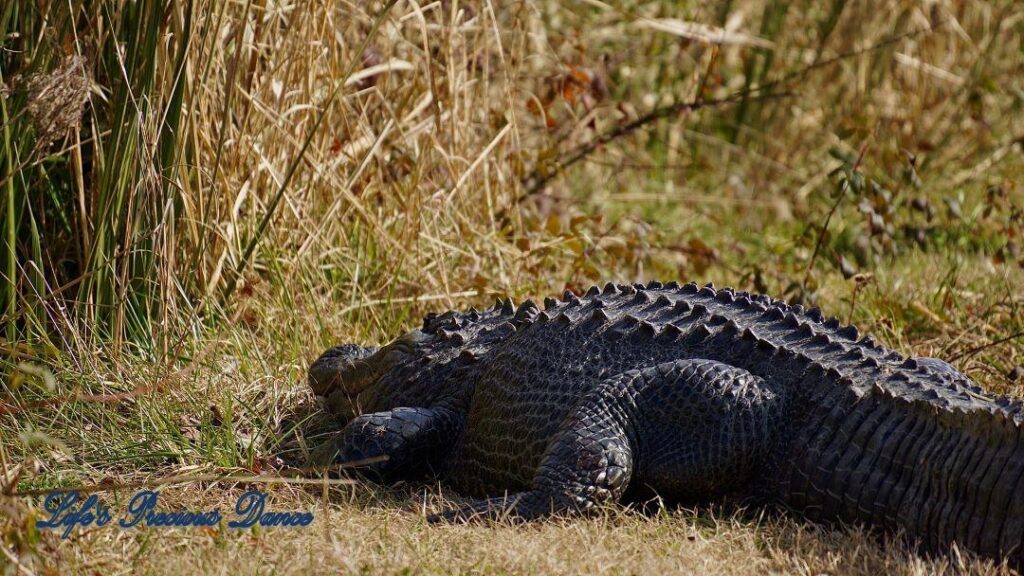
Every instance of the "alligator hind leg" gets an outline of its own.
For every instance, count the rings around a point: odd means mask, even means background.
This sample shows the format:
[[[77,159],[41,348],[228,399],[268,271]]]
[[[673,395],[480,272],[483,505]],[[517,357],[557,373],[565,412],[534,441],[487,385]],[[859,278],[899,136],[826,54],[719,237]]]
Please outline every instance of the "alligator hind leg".
[[[760,378],[743,369],[710,360],[689,360],[658,367],[683,385],[649,385],[641,392],[637,403],[643,415],[643,425],[638,434],[641,455],[634,480],[634,491],[654,493],[673,501],[696,501],[715,497],[741,489],[762,471],[769,452],[778,444],[786,406],[785,399]]]
[[[566,418],[549,445],[534,478],[531,491],[485,500],[428,518],[432,521],[512,517],[530,519],[554,513],[578,513],[608,502],[618,501],[633,483],[673,500],[711,497],[740,486],[754,474],[775,439],[783,408],[781,401],[761,379],[739,368],[708,360],[693,359],[670,362],[615,376],[584,396]]]
[[[353,464],[358,471],[376,480],[388,482],[400,479],[411,480],[422,478],[441,468],[439,464],[449,455],[462,429],[464,418],[460,413],[443,407],[426,408],[402,407],[387,411],[360,415],[352,420],[343,430],[333,459],[336,463]]]

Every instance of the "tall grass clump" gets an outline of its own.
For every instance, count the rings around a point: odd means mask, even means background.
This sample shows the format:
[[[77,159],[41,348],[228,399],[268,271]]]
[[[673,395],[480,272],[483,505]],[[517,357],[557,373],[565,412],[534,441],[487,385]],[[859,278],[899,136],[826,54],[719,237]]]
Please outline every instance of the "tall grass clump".
[[[392,13],[395,2],[305,10],[273,4],[208,1],[136,3],[108,0],[97,2],[5,4],[2,21],[4,106],[3,187],[3,328],[6,338],[89,356],[97,345],[159,357],[227,316],[265,280],[286,300],[305,297],[325,282],[341,291],[358,318],[366,301],[391,301],[513,284],[500,247],[514,241],[507,231],[521,225],[516,212],[509,212],[500,226],[489,222],[519,181],[509,158],[521,155],[515,101],[527,98],[509,84],[527,63],[502,53],[502,42],[521,42],[526,33],[523,22],[501,21],[492,7],[431,6]],[[476,267],[470,280],[453,283],[446,272]],[[482,261],[498,265],[481,271]]]
[[[24,3],[6,3],[0,24],[0,69],[7,94],[3,102],[4,138],[0,166],[5,189],[2,298],[4,303],[3,325],[8,340],[22,339],[48,342],[51,337],[75,337],[82,344],[106,341],[142,344],[151,340],[152,327],[179,315],[174,292],[183,289],[172,276],[185,179],[194,178],[195,149],[189,145],[190,117],[183,112],[190,84],[185,65],[192,41],[194,3],[58,2]]]

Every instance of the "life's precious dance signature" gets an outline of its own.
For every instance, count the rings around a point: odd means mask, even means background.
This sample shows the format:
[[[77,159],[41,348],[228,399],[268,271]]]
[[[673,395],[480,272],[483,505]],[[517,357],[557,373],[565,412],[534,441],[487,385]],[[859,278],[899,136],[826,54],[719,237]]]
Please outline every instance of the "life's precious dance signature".
[[[202,511],[184,510],[158,510],[160,491],[142,490],[135,493],[115,522],[115,513],[95,494],[84,497],[77,491],[64,491],[56,490],[47,494],[43,503],[43,507],[49,518],[35,522],[38,529],[62,530],[61,537],[67,539],[75,527],[104,527],[112,523],[124,530],[139,527],[165,528],[186,527],[218,527],[226,517],[219,509]],[[256,490],[251,490],[240,495],[226,524],[229,529],[242,529],[256,527],[308,527],[315,520],[312,511],[267,511],[267,493]]]

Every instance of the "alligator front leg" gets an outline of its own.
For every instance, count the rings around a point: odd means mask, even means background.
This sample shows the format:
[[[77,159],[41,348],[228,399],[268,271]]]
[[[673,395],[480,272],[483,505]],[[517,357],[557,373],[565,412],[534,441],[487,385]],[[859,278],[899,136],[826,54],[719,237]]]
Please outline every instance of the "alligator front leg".
[[[401,407],[392,410],[361,415],[352,420],[342,432],[334,459],[335,463],[352,464],[361,473],[375,480],[385,482],[420,479],[440,471],[444,461],[450,453],[463,427],[464,416],[456,411],[442,407],[425,408]]]
[[[527,520],[551,514],[585,512],[605,503],[618,501],[632,484],[671,500],[709,498],[727,493],[747,483],[757,472],[777,437],[785,403],[759,378],[742,369],[709,360],[694,359],[670,362],[616,376],[583,397],[563,422],[547,450],[536,473],[530,491],[482,501],[429,517],[429,521],[517,518]]]
[[[623,422],[619,421],[598,402],[585,401],[574,414],[563,423],[558,434],[550,445],[533,481],[533,490],[479,501],[467,506],[427,517],[429,522],[450,521],[519,519],[529,520],[553,514],[584,512],[604,502],[616,501],[625,491],[633,471],[634,451]]]

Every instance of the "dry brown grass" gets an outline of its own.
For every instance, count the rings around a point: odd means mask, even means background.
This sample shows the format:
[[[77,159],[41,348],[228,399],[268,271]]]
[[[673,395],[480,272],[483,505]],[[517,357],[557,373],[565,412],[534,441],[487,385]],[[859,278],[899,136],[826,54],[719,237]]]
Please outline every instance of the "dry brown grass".
[[[1023,330],[1024,220],[1019,180],[1024,173],[1024,7],[1013,1],[948,2],[739,0],[727,3],[651,2],[614,6],[600,2],[398,2],[373,27],[385,4],[203,1],[196,4],[193,40],[186,55],[183,121],[173,139],[173,170],[149,162],[126,172],[125,202],[104,213],[101,107],[113,97],[88,34],[48,32],[85,55],[93,86],[82,123],[64,122],[46,156],[24,155],[16,178],[3,181],[52,233],[35,247],[22,209],[14,303],[3,319],[31,336],[0,343],[5,354],[0,392],[0,488],[25,490],[207,473],[270,473],[275,453],[304,459],[330,429],[303,386],[304,369],[323,347],[341,341],[379,342],[414,324],[424,311],[485,303],[495,294],[541,297],[608,279],[707,280],[814,303],[867,329],[901,352],[956,358],[956,366],[989,388],[1021,396],[1020,381],[1009,376],[1024,356]],[[807,526],[794,519],[742,517],[704,509],[648,517],[614,510],[601,518],[499,527],[427,527],[417,509],[434,498],[414,489],[334,488],[325,499],[316,490],[271,486],[274,507],[314,509],[314,528],[238,534],[225,530],[88,530],[65,542],[31,530],[39,499],[0,498],[0,572],[295,573],[326,569],[347,572],[908,574],[999,571],[983,562],[950,557],[930,560],[856,529]],[[175,78],[173,41],[186,20],[183,3],[172,6],[162,24],[152,100],[161,111]],[[196,483],[166,490],[168,501],[200,509],[230,506],[238,489]],[[167,127],[142,113],[133,131],[140,157],[151,160]],[[685,107],[613,138],[601,139],[677,103],[739,98],[727,105]],[[728,28],[730,43],[694,39],[694,28],[665,18]],[[81,261],[83,254],[99,254],[108,287]],[[108,341],[98,340],[97,309],[110,318]],[[837,203],[836,169],[852,183]],[[132,269],[138,254],[151,254],[152,268]],[[122,241],[100,246],[99,229]],[[4,91],[20,86],[8,73]]]
[[[610,510],[595,519],[557,520],[523,526],[429,526],[417,511],[437,502],[436,493],[385,492],[357,487],[355,494],[331,490],[325,500],[315,491],[278,490],[273,497],[273,509],[311,509],[317,516],[315,527],[303,530],[223,531],[153,529],[141,531],[95,530],[63,544],[62,569],[73,572],[170,574],[193,573],[224,574],[392,573],[647,574],[852,574],[856,575],[991,574],[1007,574],[1007,569],[983,561],[957,555],[928,559],[908,551],[901,543],[888,541],[858,528],[809,526],[787,519],[683,509],[647,516],[633,512]],[[169,509],[181,505],[192,509],[229,508],[242,489],[226,490],[222,487],[203,495],[189,494],[193,490],[167,489],[162,493]]]

